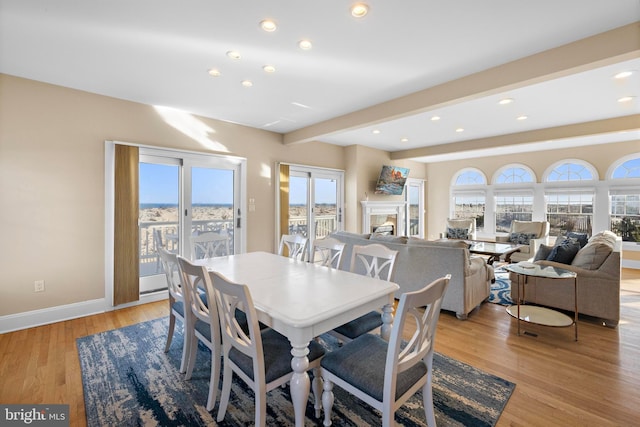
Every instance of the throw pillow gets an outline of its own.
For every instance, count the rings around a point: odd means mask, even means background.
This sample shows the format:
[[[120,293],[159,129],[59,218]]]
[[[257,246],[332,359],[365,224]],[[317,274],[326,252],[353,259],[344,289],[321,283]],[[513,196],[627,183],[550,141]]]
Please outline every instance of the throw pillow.
[[[571,263],[572,265],[589,270],[594,270],[598,269],[611,253],[613,248],[605,242],[596,241],[588,243],[585,247],[580,250]]]
[[[580,245],[578,242],[571,239],[565,239],[561,244],[554,247],[546,258],[547,260],[565,264],[571,264],[574,258],[580,249]]]
[[[447,227],[447,238],[456,239],[466,239],[468,238],[469,230],[466,228],[455,228]]]
[[[576,239],[579,243],[581,248],[585,247],[588,242],[588,234],[586,233],[568,232],[565,237],[572,239]]]
[[[510,236],[510,242],[515,244],[528,245],[531,239],[535,239],[538,235],[534,233],[511,233]]]
[[[540,260],[546,260],[553,248],[552,246],[542,245],[540,245],[540,246],[534,257],[534,262]]]

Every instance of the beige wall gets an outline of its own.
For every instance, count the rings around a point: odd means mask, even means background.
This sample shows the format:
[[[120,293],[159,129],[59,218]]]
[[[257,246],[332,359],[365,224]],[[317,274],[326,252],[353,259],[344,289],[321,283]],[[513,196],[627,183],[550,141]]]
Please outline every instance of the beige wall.
[[[105,239],[104,168],[104,140],[114,140],[204,152],[208,151],[200,143],[169,125],[153,107],[0,74],[0,223],[2,227],[2,240],[0,260],[0,316],[103,298],[104,294]],[[256,199],[256,211],[248,213],[248,250],[273,250],[275,207],[273,169],[276,161],[344,169],[344,148],[327,144],[315,143],[286,146],[281,143],[281,135],[200,117],[191,117],[195,125],[206,125],[210,130],[206,138],[225,147],[228,153],[247,158],[248,173],[247,196]],[[46,292],[33,293],[34,280],[46,280]]]
[[[540,176],[549,164],[560,158],[583,158],[596,166],[602,176],[611,162],[624,155],[639,151],[638,143],[614,144],[570,150],[486,158],[426,165],[406,160],[392,160],[389,153],[361,146],[341,147],[319,143],[282,145],[282,135],[205,118],[188,116],[194,125],[207,127],[208,131],[192,138],[175,128],[153,107],[0,74],[0,221],[3,243],[0,248],[0,317],[8,315],[104,298],[104,220],[104,140],[112,140],[212,153],[201,141],[219,146],[219,152],[247,158],[248,174],[247,198],[256,198],[256,211],[247,213],[248,251],[272,250],[274,244],[275,196],[273,172],[276,161],[345,169],[345,229],[359,233],[361,220],[360,202],[368,192],[369,200],[396,200],[403,196],[384,196],[372,194],[382,164],[408,167],[412,178],[427,178],[427,235],[439,232],[448,212],[448,190],[452,174],[464,166],[478,167],[489,176],[504,163],[521,162],[528,165]],[[46,280],[46,292],[33,293],[34,280]]]
[[[432,238],[437,235],[444,229],[444,225],[449,213],[449,190],[452,178],[459,171],[464,168],[473,167],[481,170],[490,181],[497,170],[506,164],[515,163],[520,163],[532,168],[539,182],[547,168],[556,162],[565,159],[578,159],[583,160],[591,164],[597,169],[600,180],[604,179],[610,165],[620,158],[640,151],[640,141],[579,147],[579,149],[563,149],[535,152],[435,163],[428,164],[428,189],[427,210],[428,214],[427,229],[427,236]]]

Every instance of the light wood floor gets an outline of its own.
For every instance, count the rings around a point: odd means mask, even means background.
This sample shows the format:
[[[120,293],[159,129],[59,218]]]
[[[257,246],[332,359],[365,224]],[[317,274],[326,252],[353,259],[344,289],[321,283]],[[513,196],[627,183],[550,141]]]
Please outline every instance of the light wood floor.
[[[617,329],[608,329],[586,318],[579,321],[579,342],[573,341],[573,328],[549,328],[528,326],[526,330],[536,333],[537,337],[516,335],[516,321],[505,313],[504,307],[486,303],[472,313],[467,321],[459,321],[453,314],[444,312],[440,318],[436,340],[437,351],[516,383],[516,388],[499,421],[497,426],[640,426],[640,293],[624,290],[621,295],[622,319]],[[70,404],[71,426],[85,426],[85,418],[83,394],[78,356],[75,342],[76,338],[168,315],[167,303],[163,301],[145,305],[0,335],[0,403],[45,404],[63,403]],[[634,285],[640,282],[640,271],[624,269],[623,281]]]

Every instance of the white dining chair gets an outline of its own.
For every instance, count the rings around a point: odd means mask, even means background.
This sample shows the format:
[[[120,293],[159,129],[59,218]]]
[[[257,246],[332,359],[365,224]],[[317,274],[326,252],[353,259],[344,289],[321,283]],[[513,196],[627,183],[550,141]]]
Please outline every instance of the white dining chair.
[[[379,279],[390,281],[393,275],[395,263],[398,252],[387,247],[381,244],[372,244],[368,245],[353,245],[350,271],[356,273]],[[372,311],[332,330],[329,332],[343,342],[349,341],[354,339],[381,326],[382,322],[381,313],[377,311]]]
[[[209,412],[214,408],[217,395],[221,366],[221,342],[219,318],[214,301],[212,281],[210,275],[204,266],[195,265],[181,256],[177,257],[185,295],[185,300],[189,303],[191,319],[187,322],[188,330],[185,330],[185,345],[189,345],[185,379],[190,379],[194,370],[199,340],[211,350],[211,362],[210,383],[206,408]]]
[[[328,237],[314,240],[312,244],[312,259],[311,261],[327,267],[339,269],[341,265],[342,256],[344,251],[345,243],[341,242],[336,239]]]
[[[174,333],[175,329],[176,319],[179,319],[182,324],[185,337],[187,329],[185,313],[185,299],[181,281],[178,262],[176,254],[172,253],[159,245],[157,249],[165,275],[168,289],[168,297],[170,313],[169,318],[169,327],[167,339],[165,347],[165,354],[169,351]],[[185,373],[188,357],[188,351],[189,347],[185,340],[183,347],[180,368],[181,373]]]
[[[270,328],[261,330],[258,322],[257,315],[249,289],[246,285],[235,283],[213,271],[213,287],[221,325],[224,363],[223,382],[217,418],[218,423],[224,420],[230,396],[233,376],[235,374],[240,378],[253,390],[255,397],[255,426],[266,426],[266,393],[289,382],[293,374],[291,363],[291,346],[287,338]],[[314,369],[317,377],[320,360],[324,353],[323,347],[314,341],[310,341],[308,354],[309,368]],[[235,319],[235,314],[238,309],[243,310],[246,315],[248,330],[244,330]],[[314,393],[318,412],[320,407],[320,381],[315,381]]]
[[[214,232],[206,232],[190,237],[191,247],[191,258],[192,260],[222,256],[226,256],[230,255],[229,236],[226,231],[221,231],[220,233]]]
[[[308,244],[308,239],[302,235],[296,234],[285,235],[282,235],[279,245],[278,254],[285,256],[285,248],[287,252],[286,255],[291,258],[304,261],[306,259],[306,255]]]
[[[366,334],[325,355],[321,362],[321,369],[324,386],[323,398],[324,426],[331,426],[331,413],[334,400],[333,389],[334,383],[382,413],[382,426],[387,427],[393,426],[395,412],[412,396],[421,388],[427,426],[436,427],[433,404],[432,387],[432,367],[435,335],[443,297],[450,280],[450,274],[432,282],[420,290],[401,294],[389,343],[377,335]],[[410,328],[408,318],[413,318],[416,325],[412,336],[404,345],[402,332]]]

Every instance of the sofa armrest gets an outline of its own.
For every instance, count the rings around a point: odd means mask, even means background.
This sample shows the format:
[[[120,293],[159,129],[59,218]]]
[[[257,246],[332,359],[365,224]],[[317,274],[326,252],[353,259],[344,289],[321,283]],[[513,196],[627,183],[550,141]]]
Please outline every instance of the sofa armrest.
[[[598,278],[610,280],[616,277],[615,275],[612,276],[611,272],[605,271],[601,271],[601,269],[594,270],[590,270],[582,268],[568,264],[559,263],[554,261],[540,260],[535,262],[537,264],[559,268],[574,272],[580,277],[585,278]],[[618,277],[619,280],[619,274]]]

